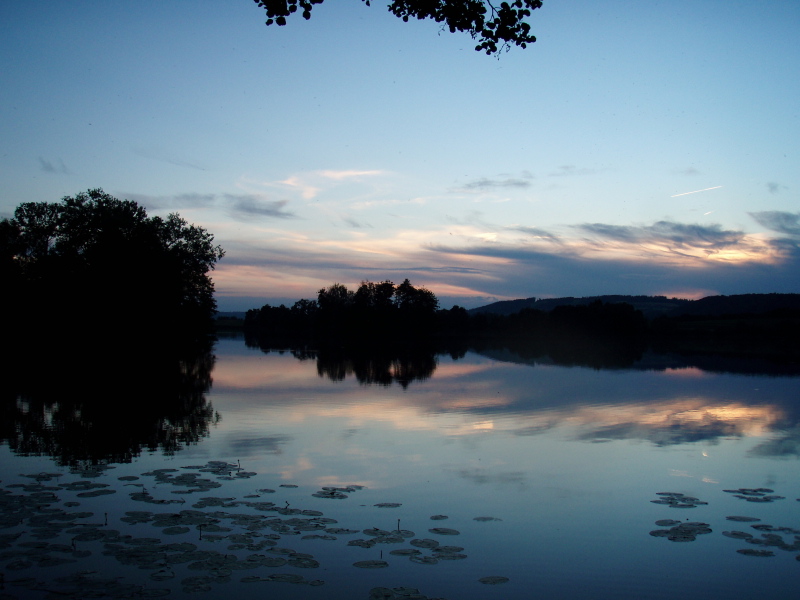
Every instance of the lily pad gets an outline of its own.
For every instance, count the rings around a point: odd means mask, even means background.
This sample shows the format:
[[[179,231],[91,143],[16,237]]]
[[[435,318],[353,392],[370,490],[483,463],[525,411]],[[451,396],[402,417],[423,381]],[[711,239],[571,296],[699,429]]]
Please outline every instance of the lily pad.
[[[458,530],[447,528],[433,528],[428,531],[438,535],[460,535],[460,532]]]
[[[495,585],[505,583],[509,581],[509,577],[499,576],[487,576],[479,579],[478,582],[489,585]]]
[[[385,568],[389,566],[386,561],[378,560],[367,560],[363,561],[360,561],[353,563],[353,566],[360,568],[368,569]]]

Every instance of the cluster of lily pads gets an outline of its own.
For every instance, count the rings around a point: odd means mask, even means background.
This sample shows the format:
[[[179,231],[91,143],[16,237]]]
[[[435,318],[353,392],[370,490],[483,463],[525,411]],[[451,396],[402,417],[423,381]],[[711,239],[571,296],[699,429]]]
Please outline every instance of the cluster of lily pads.
[[[749,526],[761,533],[759,538],[754,534],[738,530],[722,531],[723,536],[743,541],[763,548],[741,548],[736,551],[744,556],[765,557],[775,556],[774,552],[765,547],[772,547],[787,551],[796,552],[800,551],[800,529],[788,527],[779,527],[760,523],[760,518],[734,515],[725,517],[729,521],[743,523],[756,523]],[[649,535],[656,537],[665,537],[671,541],[679,542],[694,541],[698,535],[711,533],[710,524],[699,522],[687,522],[671,519],[656,520],[656,525],[671,528],[652,530]],[[746,501],[765,503],[785,498],[774,494],[774,490],[766,488],[741,488],[733,490],[728,489],[724,491]],[[651,502],[679,508],[690,508],[706,503],[678,492],[659,492],[660,499]],[[784,540],[784,535],[795,536],[790,541]],[[800,553],[795,557],[800,562]]]
[[[652,503],[666,505],[672,508],[694,508],[700,505],[707,505],[709,502],[702,501],[695,497],[688,496],[682,493],[674,492],[657,492],[656,495],[660,497],[655,500],[651,500]]]
[[[128,510],[118,519],[127,526],[127,533],[108,526],[108,512],[100,520],[89,510],[70,510],[86,499],[117,493],[111,484],[94,481],[112,467],[102,466],[77,472],[86,479],[64,482],[62,473],[40,473],[23,476],[31,481],[0,488],[0,529],[15,529],[12,533],[0,534],[0,568],[15,576],[4,579],[5,584],[67,598],[104,597],[159,597],[171,593],[171,586],[178,582],[185,593],[206,592],[234,580],[236,571],[255,571],[237,578],[240,583],[284,583],[323,586],[323,580],[305,576],[295,571],[320,568],[320,562],[311,554],[279,546],[280,541],[295,535],[300,539],[336,541],[340,537],[362,533],[365,538],[348,540],[347,545],[370,548],[378,544],[409,545],[389,551],[389,557],[402,557],[418,564],[467,559],[461,546],[445,545],[432,538],[417,538],[415,532],[401,528],[399,518],[396,529],[354,529],[338,526],[337,521],[316,511],[268,501],[261,496],[275,493],[275,489],[259,488],[241,498],[205,495],[196,497],[192,506],[166,512],[166,506],[191,502],[186,498],[220,488],[223,482],[248,479],[256,475],[226,461],[210,461],[203,465],[158,469],[117,478],[120,490],[130,486],[129,499],[164,509]],[[120,578],[106,578],[86,570],[62,577],[60,572],[43,580],[43,567],[82,565],[81,561],[99,552],[123,565],[147,571],[153,587],[121,583]],[[322,488],[314,497],[340,499],[364,487],[356,485]],[[382,598],[426,598],[411,588],[374,588],[384,590]],[[384,568],[390,565],[381,552],[381,560],[361,560],[352,564],[358,568]],[[458,536],[459,530],[433,526],[427,531],[434,536]],[[128,532],[151,526],[158,531],[155,535],[135,536]],[[479,579],[484,584],[504,583],[508,578],[493,576]],[[383,509],[400,507],[400,503],[384,502],[373,505]],[[62,503],[56,492],[73,493],[74,498]],[[478,522],[496,521],[495,517],[475,517]],[[291,572],[263,572],[285,567]],[[432,520],[448,519],[446,515],[433,515]],[[281,488],[297,488],[295,484],[281,484]],[[229,510],[246,506],[247,512]]]
[[[741,488],[737,489],[727,489],[722,491],[733,494],[733,496],[750,502],[765,503],[772,502],[776,500],[785,499],[785,497],[773,494],[774,490],[767,488]]]

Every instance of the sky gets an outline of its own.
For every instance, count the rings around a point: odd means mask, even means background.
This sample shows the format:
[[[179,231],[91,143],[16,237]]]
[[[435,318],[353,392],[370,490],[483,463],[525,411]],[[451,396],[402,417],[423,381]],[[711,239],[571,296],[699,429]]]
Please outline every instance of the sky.
[[[380,1],[330,0],[314,7],[310,22],[297,15],[285,27],[265,26],[265,13],[251,0],[74,0],[70,2],[0,0],[0,218],[10,217],[21,202],[54,202],[93,187],[142,204],[152,216],[174,212],[211,232],[227,253],[213,273],[219,310],[236,311],[316,297],[318,289],[340,282],[354,290],[362,281],[409,281],[434,291],[445,309],[455,304],[470,308],[505,299],[625,294],[696,298],[717,294],[800,293],[800,2],[770,0],[756,4],[739,0],[548,0],[528,19],[538,42],[494,57],[477,52],[468,34],[452,34],[430,21],[402,23]]]

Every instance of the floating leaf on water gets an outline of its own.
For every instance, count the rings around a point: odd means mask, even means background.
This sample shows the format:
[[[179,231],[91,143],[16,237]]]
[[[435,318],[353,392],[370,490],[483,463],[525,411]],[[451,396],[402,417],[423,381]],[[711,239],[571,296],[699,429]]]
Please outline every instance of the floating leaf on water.
[[[440,560],[462,560],[468,558],[468,555],[461,553],[441,552],[435,551],[432,556]]]
[[[384,530],[378,528],[374,528],[364,529],[362,532],[366,535],[375,537],[380,536],[390,535],[391,533],[390,531]]]
[[[670,531],[665,529],[659,529],[657,530],[653,530],[649,532],[650,535],[654,537],[667,537],[670,535]]]
[[[352,564],[354,567],[368,569],[385,568],[389,566],[387,562],[382,560],[367,560],[363,561],[358,561]]]
[[[415,547],[424,548],[436,548],[441,544],[437,541],[429,538],[423,539],[412,539],[409,543]]]
[[[669,526],[677,525],[681,523],[681,521],[670,519],[663,519],[655,522],[655,524],[662,527]]]
[[[257,489],[256,491],[260,493],[275,493],[275,490],[273,489],[263,488],[261,489]]]
[[[280,484],[279,487],[286,488],[298,488],[298,485],[294,484]]]
[[[745,532],[737,531],[723,531],[722,534],[724,536],[736,539],[749,539],[753,537],[753,535]]]
[[[356,546],[360,547],[369,548],[373,547],[377,542],[373,539],[368,540],[360,539],[352,540],[348,541],[347,546]]]
[[[163,533],[167,535],[178,535],[187,533],[190,531],[190,527],[177,526],[171,526],[173,527],[168,527],[162,530]]]
[[[444,515],[434,515],[429,518],[432,520],[445,520],[449,518],[448,516]]]
[[[747,548],[745,549],[737,549],[738,553],[748,556],[761,557],[771,557],[775,556],[773,551],[765,550],[751,549]]]
[[[481,583],[490,585],[494,585],[508,582],[510,578],[501,576],[486,576],[488,577],[483,577],[478,580]]]
[[[502,521],[502,519],[494,517],[484,516],[480,516],[482,517],[477,517],[473,518],[474,521],[483,522],[498,521]]]
[[[348,529],[344,528],[332,527],[334,528],[329,528],[325,529],[327,533],[335,535],[343,535],[354,534],[359,533],[359,530]]]
[[[141,479],[137,476],[122,476],[117,478],[120,481],[135,481]]]
[[[374,505],[375,507],[384,508],[394,508],[402,506],[402,503],[386,502],[381,502],[383,503],[378,503]]]
[[[320,565],[320,563],[314,559],[310,558],[300,557],[292,557],[287,561],[289,566],[300,568],[318,568]]]
[[[409,555],[409,561],[419,564],[433,565],[438,564],[438,559],[432,556],[414,555]]]
[[[334,499],[344,499],[348,498],[347,494],[342,493],[341,491],[335,490],[322,490],[312,494],[313,497],[321,498]]]
[[[412,538],[416,535],[415,532],[408,530],[403,529],[400,529],[392,531],[392,535],[401,536],[399,537],[408,538]]]
[[[390,554],[394,555],[405,556],[417,555],[421,553],[421,551],[417,549],[413,548],[405,548],[403,549],[398,549],[390,551]]]
[[[100,489],[96,490],[88,491],[78,493],[77,496],[85,498],[88,497],[95,497],[99,496],[112,494],[116,493],[116,490],[106,489]]]
[[[756,522],[762,519],[752,517],[742,516],[727,516],[726,519],[731,521],[744,522]]]
[[[162,569],[155,572],[150,575],[150,579],[157,581],[164,581],[175,578],[175,573],[170,569]]]
[[[428,531],[438,535],[460,535],[460,532],[454,529],[446,528],[433,528]]]
[[[297,583],[302,583],[306,581],[302,576],[295,574],[272,574],[267,577],[266,580],[274,582]]]
[[[370,590],[368,600],[395,600],[395,595],[392,589],[383,587],[375,587]]]

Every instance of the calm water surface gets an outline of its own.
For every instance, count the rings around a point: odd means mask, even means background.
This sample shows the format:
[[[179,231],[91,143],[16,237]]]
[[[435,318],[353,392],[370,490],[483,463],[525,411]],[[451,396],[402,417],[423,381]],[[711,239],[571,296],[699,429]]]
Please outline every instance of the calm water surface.
[[[197,597],[363,599],[377,586],[417,588],[427,598],[710,598],[795,597],[800,574],[800,545],[786,550],[800,539],[800,426],[800,379],[702,371],[697,367],[609,370],[522,363],[470,353],[459,359],[440,354],[432,368],[392,382],[401,367],[383,373],[383,385],[360,382],[345,363],[334,368],[309,358],[247,348],[241,340],[220,340],[215,350],[207,434],[167,456],[159,448],[92,473],[60,466],[48,456],[19,456],[6,445],[0,447],[0,470],[7,514],[17,509],[20,520],[6,519],[0,532],[0,565],[5,583],[0,598],[82,597],[79,586],[119,598],[123,592],[107,583],[112,576],[140,596]],[[711,531],[684,542],[650,534],[662,519],[706,523]],[[681,494],[706,503],[682,509],[652,502]],[[421,538],[464,549],[441,553],[409,543]],[[368,548],[347,543],[375,539],[373,528],[403,535],[403,542],[386,536]],[[221,487],[198,489],[175,478],[192,473]],[[754,497],[783,496],[770,502],[751,502],[728,490],[761,489]],[[723,531],[741,531],[774,545],[755,544],[723,535]],[[349,486],[344,498],[314,497],[316,492]],[[276,573],[303,577],[301,584],[266,580]],[[427,564],[390,552],[417,548]],[[21,498],[38,498],[39,509],[20,512]],[[363,569],[352,564],[368,560],[385,561],[384,568]],[[48,512],[61,518],[61,529],[47,528]],[[740,549],[772,551],[772,557],[747,556]],[[509,579],[495,586],[478,581],[488,575]],[[167,513],[188,530],[168,530]],[[748,516],[761,521],[731,522],[727,516]],[[100,496],[84,495],[98,489],[116,492]],[[456,535],[430,531],[435,527],[456,530]],[[72,560],[60,565],[41,556]],[[751,525],[772,525],[774,530],[756,530]],[[276,557],[289,562],[266,567]],[[129,551],[144,547],[142,559]],[[109,485],[93,488],[79,481]],[[335,526],[354,533],[330,532]]]

